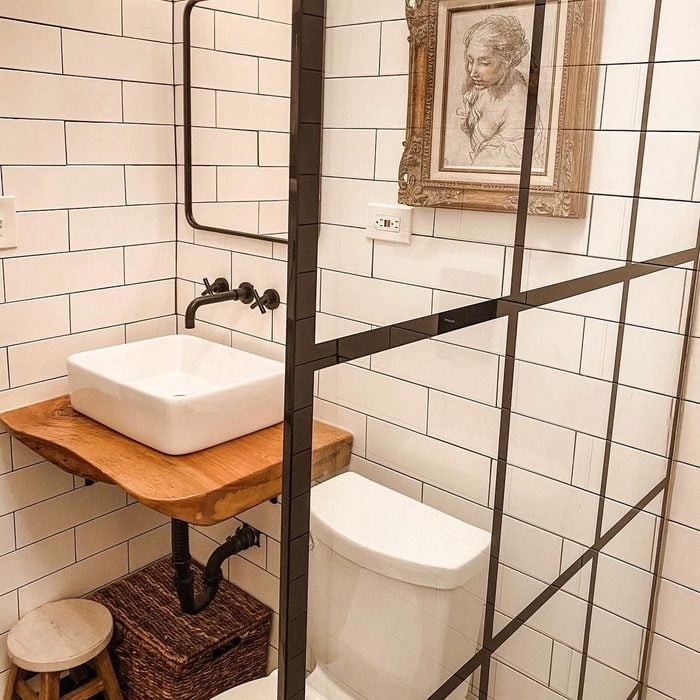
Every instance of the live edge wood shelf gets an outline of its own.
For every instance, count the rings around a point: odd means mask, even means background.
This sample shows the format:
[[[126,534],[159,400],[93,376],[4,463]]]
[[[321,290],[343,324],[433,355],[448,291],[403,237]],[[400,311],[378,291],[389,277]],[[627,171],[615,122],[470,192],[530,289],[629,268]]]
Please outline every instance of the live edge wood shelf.
[[[198,525],[213,525],[281,494],[283,424],[279,424],[209,449],[182,456],[166,455],[130,439],[74,411],[67,395],[1,414],[0,418],[14,437],[49,461],[68,472],[91,480],[116,484],[144,504],[165,515]],[[349,463],[353,436],[347,431],[316,421],[313,436],[313,479],[327,476],[339,471]]]

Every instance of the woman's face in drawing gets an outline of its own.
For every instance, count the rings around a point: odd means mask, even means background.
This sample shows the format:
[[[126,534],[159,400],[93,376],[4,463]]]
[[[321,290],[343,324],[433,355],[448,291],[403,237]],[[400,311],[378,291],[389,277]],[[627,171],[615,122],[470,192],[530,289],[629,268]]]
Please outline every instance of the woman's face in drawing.
[[[508,75],[511,65],[490,47],[473,39],[466,48],[466,64],[467,71],[476,88],[480,90],[488,88],[502,81]]]

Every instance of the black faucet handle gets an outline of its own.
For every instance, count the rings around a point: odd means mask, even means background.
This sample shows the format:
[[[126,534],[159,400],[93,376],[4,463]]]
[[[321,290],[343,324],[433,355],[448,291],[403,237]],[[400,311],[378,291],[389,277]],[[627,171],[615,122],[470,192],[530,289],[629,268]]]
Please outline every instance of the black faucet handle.
[[[202,280],[206,289],[202,292],[202,296],[206,296],[229,291],[230,287],[228,281],[224,278],[216,278],[212,285],[206,277]]]
[[[265,306],[264,297],[260,297],[260,296],[255,288],[253,288],[253,293],[255,300],[253,304],[251,305],[251,309],[259,308],[261,314],[266,314],[266,310]]]
[[[261,297],[254,289],[255,302],[250,308],[259,308],[262,314],[266,313],[266,309],[272,310],[277,309],[280,305],[280,295],[275,289],[267,289]]]

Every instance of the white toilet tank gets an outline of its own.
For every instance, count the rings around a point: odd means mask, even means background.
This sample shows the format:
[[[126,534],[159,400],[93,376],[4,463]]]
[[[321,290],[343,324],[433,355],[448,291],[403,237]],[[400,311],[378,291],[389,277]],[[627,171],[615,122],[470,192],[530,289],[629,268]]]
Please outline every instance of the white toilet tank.
[[[490,534],[353,473],[346,473],[312,488],[309,614],[309,663],[316,668],[308,680],[326,698],[348,698],[424,700],[472,656],[479,646],[484,605]]]

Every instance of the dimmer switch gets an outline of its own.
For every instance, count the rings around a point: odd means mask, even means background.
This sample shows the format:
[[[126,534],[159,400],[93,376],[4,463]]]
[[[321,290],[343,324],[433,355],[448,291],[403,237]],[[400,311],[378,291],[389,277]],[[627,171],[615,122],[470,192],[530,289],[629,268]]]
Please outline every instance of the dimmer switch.
[[[0,197],[0,249],[17,248],[16,220],[15,203],[15,197]]]

